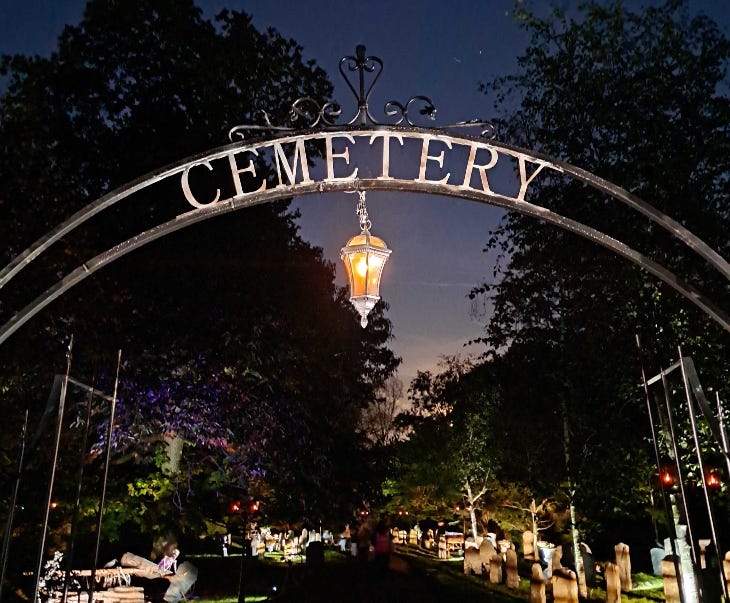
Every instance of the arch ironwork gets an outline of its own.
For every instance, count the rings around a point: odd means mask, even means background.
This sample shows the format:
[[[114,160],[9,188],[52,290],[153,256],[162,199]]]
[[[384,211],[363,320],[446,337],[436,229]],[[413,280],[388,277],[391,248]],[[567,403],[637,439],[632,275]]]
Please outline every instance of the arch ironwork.
[[[152,241],[193,224],[232,211],[293,196],[355,190],[408,191],[470,200],[522,213],[574,233],[604,247],[648,271],[700,308],[709,317],[730,333],[730,315],[692,285],[641,252],[599,230],[527,200],[529,188],[542,173],[560,174],[578,180],[622,203],[662,227],[730,281],[730,263],[696,235],[664,213],[619,186],[579,167],[546,155],[494,140],[494,125],[477,119],[440,127],[426,127],[415,122],[434,119],[437,108],[427,96],[414,96],[405,103],[390,100],[384,105],[385,120],[377,121],[369,110],[370,93],[384,66],[379,58],[366,55],[364,47],[358,45],[355,55],[342,58],[338,67],[358,103],[355,115],[338,126],[342,111],[335,102],[320,104],[310,98],[297,99],[290,108],[291,126],[273,125],[265,112],[261,124],[236,126],[229,131],[230,144],[187,158],[147,174],[108,193],[78,211],[17,256],[0,271],[0,289],[59,240],[94,217],[158,183],[179,177],[180,199],[186,211],[114,245],[71,270],[16,313],[0,329],[0,345],[43,308],[101,268]],[[498,190],[491,177],[506,165],[517,176],[511,188]],[[222,185],[200,186],[199,174],[218,176],[223,173],[230,196],[222,199]],[[272,176],[268,179],[256,174],[257,165],[267,156]],[[321,157],[321,174],[309,171],[314,157]],[[250,141],[245,139],[251,132],[264,135]],[[469,128],[479,129],[477,137],[465,133]],[[400,162],[392,161],[395,154],[400,153]],[[363,170],[363,156],[370,171]]]

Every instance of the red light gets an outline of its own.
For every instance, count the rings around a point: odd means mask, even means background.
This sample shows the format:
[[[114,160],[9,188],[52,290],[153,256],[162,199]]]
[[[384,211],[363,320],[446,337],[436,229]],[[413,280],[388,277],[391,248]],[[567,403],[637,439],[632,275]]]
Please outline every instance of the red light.
[[[674,483],[674,478],[670,472],[668,471],[664,471],[661,475],[661,480],[664,485],[669,486],[673,485]]]
[[[259,502],[257,501],[252,501],[250,504],[249,509],[251,513],[255,512],[259,510]]]
[[[238,513],[241,509],[241,505],[240,501],[235,501],[231,503],[230,507],[230,511],[234,513]]]
[[[708,488],[716,489],[721,486],[721,481],[716,472],[711,472],[707,474],[706,484]]]

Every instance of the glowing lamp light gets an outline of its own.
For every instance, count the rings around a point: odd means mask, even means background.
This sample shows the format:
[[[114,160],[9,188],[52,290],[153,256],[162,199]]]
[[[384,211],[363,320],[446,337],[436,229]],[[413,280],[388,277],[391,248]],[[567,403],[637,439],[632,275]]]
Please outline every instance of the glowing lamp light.
[[[673,475],[668,470],[664,470],[661,475],[661,479],[662,483],[666,486],[671,486],[673,485],[675,480],[674,479]]]
[[[341,251],[341,257],[346,269],[350,293],[350,301],[361,316],[361,327],[366,327],[368,323],[367,317],[380,298],[379,291],[381,277],[383,268],[391,252],[383,240],[370,234],[371,223],[368,216],[365,201],[365,191],[357,191],[360,197],[356,212],[359,217],[361,230],[360,234],[351,237]]]
[[[707,472],[705,483],[708,488],[712,490],[716,490],[720,488],[722,482],[720,477],[716,469],[710,468]]]

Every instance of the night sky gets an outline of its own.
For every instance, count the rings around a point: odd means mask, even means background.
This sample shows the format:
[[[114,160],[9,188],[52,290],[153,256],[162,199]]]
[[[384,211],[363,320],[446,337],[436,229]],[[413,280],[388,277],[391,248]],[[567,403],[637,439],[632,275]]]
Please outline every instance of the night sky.
[[[430,97],[438,109],[435,126],[476,118],[491,119],[509,111],[508,107],[494,109],[492,100],[479,91],[479,83],[515,71],[518,57],[528,40],[512,19],[513,0],[466,0],[402,2],[377,0],[354,2],[323,0],[197,0],[208,18],[225,8],[242,10],[252,15],[257,28],[274,27],[284,36],[294,38],[304,49],[304,59],[313,59],[328,72],[335,86],[334,99],[343,106],[343,115],[354,114],[356,107],[353,96],[340,77],[337,67],[340,57],[353,54],[357,43],[366,45],[368,53],[382,58],[385,69],[371,97],[371,111],[381,118],[383,104],[392,99],[404,103],[416,94]],[[489,279],[494,259],[482,252],[489,231],[504,214],[503,210],[471,202],[422,195],[375,192],[367,194],[373,234],[382,237],[393,251],[382,280],[381,295],[389,302],[396,340],[391,345],[405,359],[399,375],[406,385],[419,369],[433,369],[441,355],[476,352],[482,348],[464,348],[463,343],[480,335],[484,326],[470,314],[469,289]],[[0,53],[50,54],[64,25],[80,22],[85,0],[0,0]],[[295,202],[301,210],[302,237],[323,248],[326,257],[339,264],[339,250],[348,238],[358,231],[354,195],[334,194],[301,198]],[[697,0],[690,2],[691,12],[704,12],[717,21],[728,36],[730,28],[730,2],[726,0]],[[539,0],[531,5],[544,10],[548,3]],[[630,7],[657,3],[626,1]],[[552,2],[566,9],[577,2]],[[345,269],[338,265],[338,275],[341,280]]]

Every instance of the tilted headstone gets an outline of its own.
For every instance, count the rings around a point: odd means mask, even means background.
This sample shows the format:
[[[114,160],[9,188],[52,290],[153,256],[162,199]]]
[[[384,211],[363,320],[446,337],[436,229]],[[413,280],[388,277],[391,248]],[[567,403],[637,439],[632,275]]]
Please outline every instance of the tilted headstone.
[[[605,573],[606,603],[621,603],[621,585],[619,569],[617,565],[609,562],[606,566]]]
[[[466,549],[464,556],[464,574],[469,575],[473,573],[476,575],[482,575],[482,563],[480,553],[478,549],[471,547]]]
[[[578,589],[576,573],[568,569],[560,567],[555,569],[552,576],[553,595],[554,603],[578,603]]]
[[[526,531],[522,533],[523,556],[526,559],[535,559],[535,555],[534,536],[531,531]]]
[[[530,603],[546,603],[545,585],[542,568],[540,563],[533,563],[531,568],[530,589]]]
[[[140,571],[136,574],[149,579],[155,579],[170,574],[170,572],[161,568],[155,563],[147,559],[134,554],[133,553],[125,552],[120,559],[120,565],[124,568],[134,568]]]
[[[181,564],[171,579],[170,584],[163,597],[165,603],[178,603],[192,587],[197,579],[198,571],[196,567],[187,561]]]
[[[663,587],[666,603],[680,603],[680,596],[675,564],[678,563],[677,557],[672,555],[667,555],[661,562],[663,582]]]
[[[519,586],[518,561],[517,554],[514,548],[509,548],[506,552],[506,586],[511,589],[518,588]]]
[[[492,557],[489,564],[489,579],[491,583],[496,584],[500,584],[502,581],[502,556],[495,552]]]
[[[620,543],[615,546],[616,564],[618,566],[621,583],[621,588],[623,592],[631,592],[632,588],[631,575],[631,566],[629,546],[623,543]]]

